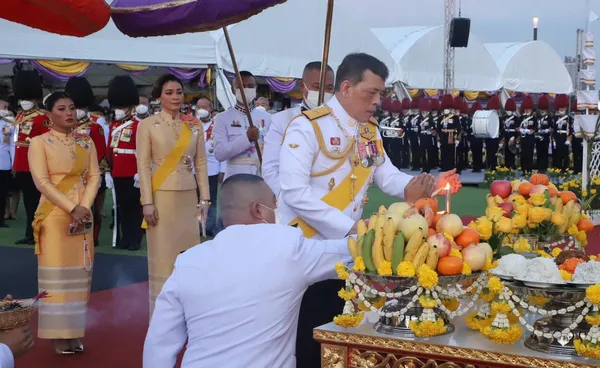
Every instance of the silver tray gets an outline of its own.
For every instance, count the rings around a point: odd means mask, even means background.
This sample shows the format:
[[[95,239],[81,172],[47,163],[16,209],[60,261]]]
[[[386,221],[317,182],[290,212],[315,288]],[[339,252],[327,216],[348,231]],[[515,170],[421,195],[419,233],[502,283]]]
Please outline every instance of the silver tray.
[[[517,278],[514,278],[514,280],[520,282],[526,286],[534,288],[549,289],[554,288],[558,288],[563,287],[567,285],[566,283],[561,284],[555,283],[540,282],[525,280]]]
[[[572,281],[566,281],[567,285],[568,286],[569,286],[580,289],[586,289],[590,286],[597,284],[597,283],[576,282]]]
[[[496,276],[502,280],[506,281],[510,281],[514,280],[514,277],[509,275],[505,275],[494,272],[493,268],[491,271],[490,269],[490,273]]]
[[[387,284],[390,286],[408,288],[418,284],[418,277],[382,276],[372,273],[353,271],[351,271],[364,280],[382,284]],[[478,271],[479,272],[474,272],[470,275],[464,275],[462,274],[450,276],[439,276],[439,285],[443,287],[457,284],[464,281],[478,278],[482,272]]]

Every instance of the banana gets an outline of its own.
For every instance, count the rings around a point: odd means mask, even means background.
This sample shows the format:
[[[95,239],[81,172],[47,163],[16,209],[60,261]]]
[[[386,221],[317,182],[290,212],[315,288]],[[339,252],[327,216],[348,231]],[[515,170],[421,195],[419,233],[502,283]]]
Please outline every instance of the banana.
[[[365,239],[365,235],[358,237],[358,256],[363,257],[363,246]]]
[[[569,220],[569,223],[567,228],[573,225],[577,225],[578,224],[582,217],[581,211],[575,210]]]
[[[376,272],[376,268],[374,265],[372,255],[372,248],[375,236],[375,231],[370,229],[364,237],[362,249],[362,256],[366,267],[368,271],[372,272]]]
[[[571,216],[572,216],[575,204],[573,200],[570,200],[564,207],[562,212],[569,220]]]
[[[383,231],[383,237],[384,255],[386,260],[392,262],[392,257],[393,249],[395,234],[396,236],[395,225],[393,219],[388,218],[384,226]]]
[[[562,213],[563,208],[564,206],[561,198],[557,198],[554,203],[554,212],[561,213]]]
[[[368,231],[371,230],[375,229],[377,220],[377,214],[372,214],[369,220],[368,227]]]
[[[392,255],[392,270],[395,275],[398,264],[404,260],[405,240],[403,233],[399,232],[394,239]]]
[[[364,221],[362,219],[358,221],[357,228],[357,234],[359,238],[365,235],[367,231],[367,227]]]
[[[385,261],[383,246],[383,228],[377,228],[375,232],[375,236],[372,248],[372,252],[373,264],[377,269],[383,261]]]
[[[439,253],[438,250],[437,245],[434,245],[430,247],[425,263],[433,270],[436,271],[439,257]]]
[[[358,244],[354,237],[352,236],[351,235],[348,239],[348,248],[351,255],[354,261],[358,256]]]
[[[376,225],[375,229],[383,229],[384,226],[387,218],[385,215],[378,215],[376,223]]]
[[[496,202],[494,198],[491,194],[488,194],[486,198],[487,202],[487,207],[493,207],[497,206]]]
[[[385,206],[381,205],[378,210],[378,215],[380,216],[384,216],[386,214],[387,210]]]
[[[408,241],[406,246],[405,251],[404,261],[412,261],[416,254],[420,246],[423,242],[423,233],[424,235],[423,229],[419,228],[415,233],[414,232]]]
[[[559,233],[563,234],[566,233],[567,230],[569,226],[569,219],[565,219],[564,223],[560,226],[559,227]]]
[[[415,269],[415,270],[425,263],[426,260],[429,253],[430,247],[430,246],[425,240],[420,246],[416,254],[412,260],[413,265]]]

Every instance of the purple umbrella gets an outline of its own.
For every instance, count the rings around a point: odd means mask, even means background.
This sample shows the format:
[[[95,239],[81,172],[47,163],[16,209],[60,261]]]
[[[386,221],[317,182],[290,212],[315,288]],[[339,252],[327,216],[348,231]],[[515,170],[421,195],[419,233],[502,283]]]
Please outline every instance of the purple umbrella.
[[[243,85],[227,29],[227,25],[239,22],[259,13],[268,8],[285,2],[287,0],[115,0],[111,5],[112,17],[115,24],[120,31],[131,37],[145,37],[209,31],[222,28],[227,42],[238,85]],[[240,89],[250,127],[254,126],[250,113],[246,97],[243,89]],[[260,162],[262,162],[262,156],[258,142],[256,140],[255,145]]]

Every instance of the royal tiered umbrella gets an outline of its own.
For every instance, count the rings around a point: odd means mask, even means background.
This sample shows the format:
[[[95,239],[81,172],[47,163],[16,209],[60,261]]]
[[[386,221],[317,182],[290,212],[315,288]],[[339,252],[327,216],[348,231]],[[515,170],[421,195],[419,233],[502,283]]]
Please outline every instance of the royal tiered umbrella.
[[[239,22],[259,13],[268,8],[285,2],[287,0],[115,0],[111,5],[113,21],[119,30],[130,37],[145,37],[171,35],[184,33],[212,31],[221,28],[227,41],[228,46],[238,85],[243,87],[243,84],[229,36],[227,25]],[[250,127],[254,126],[251,116],[248,103],[243,88],[240,88],[242,99]],[[257,140],[255,144],[260,163],[262,163],[262,154]]]
[[[62,35],[82,37],[92,34],[100,30],[106,26],[110,19],[110,8],[104,0],[11,0],[9,1],[2,1],[0,8],[0,18],[45,31]]]

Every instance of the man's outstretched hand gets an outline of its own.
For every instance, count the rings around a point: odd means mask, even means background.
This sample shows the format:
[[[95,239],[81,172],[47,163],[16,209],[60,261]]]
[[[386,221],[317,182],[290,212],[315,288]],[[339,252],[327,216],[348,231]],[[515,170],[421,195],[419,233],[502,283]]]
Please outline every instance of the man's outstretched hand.
[[[447,171],[439,174],[437,178],[435,191],[438,191],[438,195],[442,196],[447,194],[445,188],[447,184],[450,184],[450,193],[455,194],[459,192],[462,187],[462,182],[461,184],[460,175],[456,174],[456,169],[452,169],[454,170]]]
[[[436,179],[432,175],[423,173],[417,176],[413,177],[407,185],[404,190],[404,194],[405,202],[410,203],[414,203],[422,198],[426,198],[430,197],[436,186]]]

